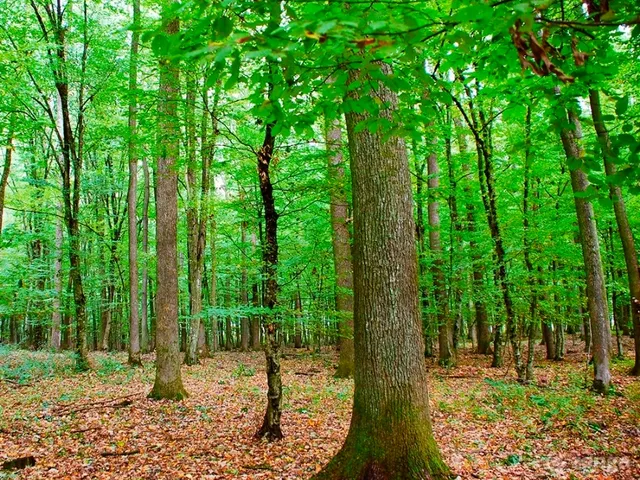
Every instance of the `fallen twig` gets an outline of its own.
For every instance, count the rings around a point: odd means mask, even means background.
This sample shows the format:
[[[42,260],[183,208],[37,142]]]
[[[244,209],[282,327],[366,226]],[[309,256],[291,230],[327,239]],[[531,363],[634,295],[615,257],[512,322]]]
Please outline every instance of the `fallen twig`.
[[[118,452],[108,452],[110,451],[105,452],[101,452],[101,456],[105,457],[114,456],[126,456],[133,455],[141,453],[139,449],[134,450]]]
[[[75,408],[71,408],[74,404],[63,405],[57,411],[53,411],[58,415],[67,415],[96,408],[118,408],[131,405],[132,401],[127,399],[139,395],[139,393],[135,393],[119,397],[82,404]]]
[[[1,380],[12,385],[14,385],[17,387],[29,387],[34,385],[30,383],[21,383],[17,381],[7,378],[2,378]]]

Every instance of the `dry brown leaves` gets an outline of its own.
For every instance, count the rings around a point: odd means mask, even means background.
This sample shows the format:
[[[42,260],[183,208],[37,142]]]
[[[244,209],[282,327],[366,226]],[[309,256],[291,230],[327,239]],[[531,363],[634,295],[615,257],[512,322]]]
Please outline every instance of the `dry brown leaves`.
[[[0,381],[0,462],[33,454],[37,465],[21,470],[19,479],[180,479],[307,479],[325,464],[339,448],[348,430],[353,382],[331,378],[336,360],[334,352],[315,356],[291,351],[282,364],[285,389],[283,422],[284,440],[271,444],[252,438],[261,421],[265,405],[264,357],[262,353],[219,353],[199,366],[183,367],[183,378],[190,397],[182,402],[152,401],[145,398],[153,383],[152,357],[145,357],[146,369],[122,370],[106,375],[92,373],[42,379],[22,388]],[[576,345],[568,345],[571,352],[564,364],[542,361],[536,370],[540,386],[523,387],[513,384],[510,372],[488,368],[490,358],[467,354],[461,357],[459,368],[447,371],[431,365],[432,412],[435,435],[450,466],[463,479],[640,479],[640,388],[637,382],[623,375],[621,369],[614,370],[619,396],[597,397],[585,391],[573,399],[563,393],[563,385],[575,393],[575,382],[584,376],[583,356]],[[105,358],[105,354],[93,354],[94,361]],[[14,355],[34,355],[18,351]],[[115,357],[124,363],[123,354]]]

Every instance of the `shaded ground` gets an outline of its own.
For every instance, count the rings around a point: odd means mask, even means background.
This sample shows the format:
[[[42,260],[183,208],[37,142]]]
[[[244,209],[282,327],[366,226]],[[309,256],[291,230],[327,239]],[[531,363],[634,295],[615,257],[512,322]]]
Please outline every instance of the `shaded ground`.
[[[179,403],[151,401],[145,398],[153,383],[152,356],[145,357],[145,369],[131,370],[122,365],[126,355],[91,354],[95,370],[88,374],[74,374],[70,356],[9,350],[0,346],[0,393],[0,462],[33,454],[37,464],[20,471],[16,478],[33,479],[93,478],[160,479],[307,479],[329,460],[340,446],[349,426],[353,382],[331,378],[337,358],[333,352],[319,355],[292,352],[283,362],[285,440],[271,445],[251,438],[263,418],[266,386],[262,353],[221,353],[199,366],[183,368],[183,378],[191,398]],[[449,371],[431,365],[430,382],[435,433],[449,464],[462,479],[640,479],[640,382],[623,375],[631,361],[614,362],[615,395],[597,397],[583,388],[590,375],[580,344],[569,341],[566,363],[540,361],[537,369],[538,385],[525,387],[513,383],[512,371],[489,369],[490,358],[467,354],[461,355],[460,367]],[[11,478],[8,473],[0,473],[0,478]]]

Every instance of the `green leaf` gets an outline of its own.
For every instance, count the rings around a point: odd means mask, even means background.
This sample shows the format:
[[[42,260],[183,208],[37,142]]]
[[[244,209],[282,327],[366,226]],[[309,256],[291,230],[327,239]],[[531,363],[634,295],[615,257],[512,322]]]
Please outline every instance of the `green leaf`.
[[[151,46],[152,50],[156,56],[163,57],[167,56],[167,54],[170,48],[170,43],[168,37],[164,34],[160,34],[156,35],[153,39]]]
[[[628,95],[623,97],[619,98],[616,103],[616,115],[620,116],[624,114],[627,110],[629,106],[629,99]]]

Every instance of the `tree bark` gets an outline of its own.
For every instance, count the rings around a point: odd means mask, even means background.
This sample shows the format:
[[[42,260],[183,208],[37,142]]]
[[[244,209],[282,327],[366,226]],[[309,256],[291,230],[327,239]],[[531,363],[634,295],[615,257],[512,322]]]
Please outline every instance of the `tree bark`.
[[[349,208],[345,186],[345,175],[344,168],[345,162],[342,151],[342,133],[338,119],[331,121],[325,118],[325,135],[328,160],[328,173],[330,200],[330,210],[332,233],[333,260],[336,279],[335,306],[339,321],[339,345],[340,349],[338,367],[335,374],[335,378],[349,378],[353,377],[354,361],[353,332],[353,269],[351,256],[350,235],[348,226]]]
[[[432,434],[423,341],[418,292],[418,269],[415,245],[411,184],[405,145],[403,139],[393,136],[383,141],[383,133],[356,129],[359,123],[371,118],[371,113],[357,113],[349,108],[346,115],[351,164],[354,204],[354,344],[356,350],[354,377],[355,384],[353,410],[349,433],[342,448],[333,459],[314,479],[381,479],[449,479],[449,469],[443,462]],[[348,74],[350,83],[361,80],[363,85],[375,84],[373,94],[382,101],[377,116],[392,121],[398,100],[396,94],[383,85],[352,71]],[[357,102],[360,96],[357,88],[349,93],[349,102]],[[391,75],[391,66],[379,63],[383,75]]]
[[[150,344],[148,320],[149,304],[148,286],[149,282],[148,269],[148,251],[149,223],[148,215],[150,196],[150,183],[148,163],[146,157],[143,157],[143,164],[144,188],[143,199],[142,222],[142,248],[144,256],[141,275],[142,279],[141,304],[142,309],[141,322],[141,348],[142,352],[146,352],[150,351]]]
[[[439,187],[439,168],[436,152],[431,152],[427,157],[428,180],[429,197],[428,208],[429,230],[429,245],[433,261],[432,272],[434,285],[434,295],[438,328],[439,364],[446,367],[454,366],[456,362],[456,355],[453,346],[453,327],[451,323],[443,265],[444,265],[442,248],[440,236],[440,225],[439,204],[437,200],[437,191]]]
[[[620,186],[610,181],[609,186],[610,196],[612,200],[618,231],[622,245],[627,273],[631,304],[631,308],[634,330],[635,352],[635,364],[631,371],[631,375],[640,375],[640,268],[638,264],[638,257],[632,230],[631,230],[625,205]],[[589,95],[593,122],[600,144],[607,177],[612,177],[617,172],[613,157],[609,135],[603,119],[598,91],[591,89]]]
[[[593,207],[590,201],[582,196],[589,186],[589,181],[585,172],[580,168],[573,168],[570,173],[579,230],[586,276],[587,296],[592,335],[592,348],[594,371],[593,390],[604,393],[608,390],[611,380],[609,366],[611,337],[606,293],[599,241],[594,215]],[[582,133],[580,121],[575,111],[567,110],[568,118],[561,119],[562,125],[560,133],[565,154],[569,163],[575,162],[581,164],[584,153],[580,144]]]
[[[157,162],[156,227],[156,256],[162,260],[157,262],[156,356],[156,374],[153,389],[149,394],[150,398],[180,400],[188,396],[182,382],[180,369],[181,363],[178,333],[178,270],[177,247],[177,173],[175,166],[179,151],[179,133],[177,121],[177,106],[179,87],[179,66],[166,59],[161,59],[159,69],[160,73],[159,94],[159,154]],[[179,29],[179,19],[169,17],[166,8],[162,13],[165,33],[169,36],[177,35]]]
[[[15,112],[11,116],[7,138],[7,143],[5,150],[4,164],[0,181],[0,237],[2,233],[4,207],[5,201],[5,194],[11,168],[13,153],[13,144],[15,132]]]
[[[283,438],[280,422],[281,417],[282,383],[280,370],[281,354],[281,342],[275,310],[279,287],[277,274],[278,258],[277,224],[278,220],[270,174],[270,168],[275,142],[275,137],[272,132],[274,124],[270,123],[266,126],[263,144],[258,153],[257,157],[259,181],[264,213],[265,227],[265,242],[263,246],[263,261],[266,273],[264,299],[264,305],[269,311],[264,327],[265,331],[265,346],[266,368],[268,386],[267,407],[262,425],[255,436],[272,441]]]
[[[62,316],[61,306],[62,288],[62,263],[63,229],[62,222],[56,222],[55,245],[54,278],[54,289],[52,321],[50,340],[50,346],[55,350],[60,350],[62,346],[62,336],[61,332]]]
[[[136,206],[137,208],[137,177],[138,173],[137,140],[137,93],[138,55],[140,34],[139,30],[140,12],[140,0],[133,0],[133,24],[130,54],[129,79],[129,130],[128,147],[129,169],[128,204],[128,231],[129,237],[128,241],[129,265],[129,353],[128,364],[135,366],[141,366],[140,347],[140,331],[138,285],[138,240]]]

